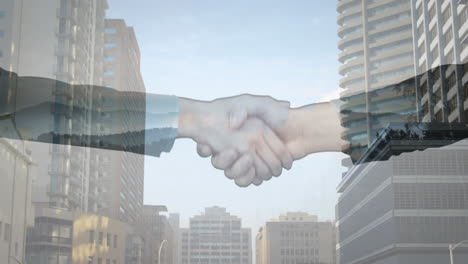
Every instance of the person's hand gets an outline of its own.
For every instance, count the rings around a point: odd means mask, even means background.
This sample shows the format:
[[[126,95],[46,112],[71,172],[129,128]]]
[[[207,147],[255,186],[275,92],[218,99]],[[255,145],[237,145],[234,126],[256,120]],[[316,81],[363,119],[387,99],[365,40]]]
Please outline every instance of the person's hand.
[[[201,156],[208,156],[213,154],[212,163],[216,168],[223,169],[229,178],[240,178],[235,176],[241,174],[254,183],[260,184],[259,179],[268,178],[272,175],[280,175],[282,167],[289,168],[292,162],[291,157],[280,140],[264,123],[259,121],[245,121],[254,118],[262,119],[269,127],[280,127],[285,123],[288,117],[289,103],[275,100],[270,97],[262,96],[242,95],[237,97],[223,98],[210,102],[203,102],[186,99],[180,99],[180,113],[178,137],[183,138],[191,138],[198,143],[198,151]],[[253,166],[254,168],[246,172],[236,168]],[[237,180],[238,185],[244,186],[247,180]],[[262,176],[256,180],[250,179],[252,174]],[[238,166],[231,166],[237,160]]]
[[[293,160],[298,160],[312,153],[330,151],[339,151],[343,148],[346,148],[346,144],[341,137],[342,129],[335,106],[327,102],[289,110],[289,114],[288,121],[282,125],[274,128],[274,132],[285,145]],[[245,175],[241,172],[237,173],[230,173],[230,177],[247,185],[252,183],[257,185],[263,181],[270,180],[271,176],[261,174],[252,179],[250,175]],[[209,146],[199,144],[198,149],[203,155],[207,156],[212,154]],[[244,158],[241,156],[237,161],[233,162],[232,167],[238,167]],[[225,155],[224,151],[213,154],[213,159]]]

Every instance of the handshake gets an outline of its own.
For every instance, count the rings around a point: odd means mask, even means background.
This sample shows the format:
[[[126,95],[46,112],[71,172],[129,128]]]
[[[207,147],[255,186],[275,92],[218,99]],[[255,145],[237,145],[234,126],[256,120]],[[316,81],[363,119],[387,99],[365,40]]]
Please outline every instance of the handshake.
[[[284,101],[279,101],[267,96],[256,96],[245,94],[239,96],[217,99],[210,102],[195,101],[190,99],[180,98],[179,102],[180,108],[179,119],[178,138],[192,138],[197,144],[198,154],[203,157],[211,157],[212,164],[215,168],[223,170],[226,177],[233,180],[239,187],[246,187],[251,184],[259,185],[275,176],[281,175],[283,168],[290,170],[294,161],[314,152],[340,150],[342,143],[339,136],[341,126],[337,117],[336,110],[329,104],[315,104],[301,108],[291,109],[289,103]]]

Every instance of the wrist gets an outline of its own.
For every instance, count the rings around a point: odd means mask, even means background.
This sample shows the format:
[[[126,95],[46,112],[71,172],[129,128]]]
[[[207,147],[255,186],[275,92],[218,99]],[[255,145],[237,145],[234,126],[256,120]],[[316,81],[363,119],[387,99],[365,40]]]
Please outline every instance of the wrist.
[[[197,139],[198,131],[200,131],[202,124],[206,121],[208,113],[207,112],[207,103],[202,101],[198,101],[185,98],[179,98],[179,118],[178,138],[191,138],[195,140]]]

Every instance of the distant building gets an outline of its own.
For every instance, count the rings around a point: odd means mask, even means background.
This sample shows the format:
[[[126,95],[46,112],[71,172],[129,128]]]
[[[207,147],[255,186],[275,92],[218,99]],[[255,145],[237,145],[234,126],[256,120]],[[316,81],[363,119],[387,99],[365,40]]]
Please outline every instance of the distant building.
[[[330,264],[335,264],[335,235],[334,224],[331,222],[318,222],[316,216],[301,212],[290,212],[270,221],[266,222],[264,226],[260,228],[256,236],[256,264],[307,264],[311,263]]]
[[[139,233],[142,234],[144,240],[143,261],[144,264],[153,264],[158,262],[159,256],[161,261],[161,264],[175,264],[173,253],[177,237],[175,235],[173,229],[166,216],[159,213],[163,212],[167,212],[167,207],[160,205],[144,205],[143,210],[143,220],[139,227]],[[159,250],[161,247],[161,257],[159,254]]]
[[[172,228],[174,236],[173,257],[173,259],[174,263],[179,264],[180,262],[179,260],[181,247],[181,243],[180,238],[181,240],[180,233],[180,215],[177,213],[170,213],[168,219],[169,224]]]
[[[205,208],[205,212],[190,219],[190,225],[188,229],[181,229],[181,255],[180,259],[182,264],[207,263],[252,264],[252,255],[251,230],[248,228],[242,228],[241,219],[228,213],[224,207],[213,207]]]
[[[468,238],[468,142],[464,139],[468,138],[468,129],[460,124],[451,126],[427,123],[425,124],[391,124],[376,140],[357,165],[347,173],[338,187],[341,194],[336,205],[337,230],[338,234],[337,257],[339,264],[387,264],[437,264],[449,262],[449,244],[455,244]],[[462,263],[468,259],[468,248],[458,248],[455,257],[455,263]]]
[[[73,251],[72,256],[73,260],[73,264],[120,264],[125,263],[127,235],[131,231],[127,224],[107,217],[94,215],[82,215],[75,218],[73,225]]]
[[[19,140],[13,140],[0,138],[0,175],[1,179],[0,190],[0,263],[10,264],[20,262],[24,263],[25,259],[25,249],[27,228],[33,225],[33,213],[31,202],[31,183],[33,175],[33,165],[31,159],[27,153],[23,142]],[[10,122],[5,120],[0,120],[0,122]],[[12,124],[9,128],[13,128]]]

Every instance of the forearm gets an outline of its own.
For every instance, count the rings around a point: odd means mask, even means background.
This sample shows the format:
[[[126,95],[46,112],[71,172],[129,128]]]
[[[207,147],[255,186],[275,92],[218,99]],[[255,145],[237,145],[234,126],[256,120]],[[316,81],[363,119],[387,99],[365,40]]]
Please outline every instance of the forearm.
[[[340,122],[339,111],[336,104],[329,102],[318,103],[291,109],[289,115],[288,122],[281,134],[286,135],[295,135],[290,137],[288,145],[296,159],[304,157],[311,153],[324,152],[340,152],[346,143],[341,137],[343,129]]]

